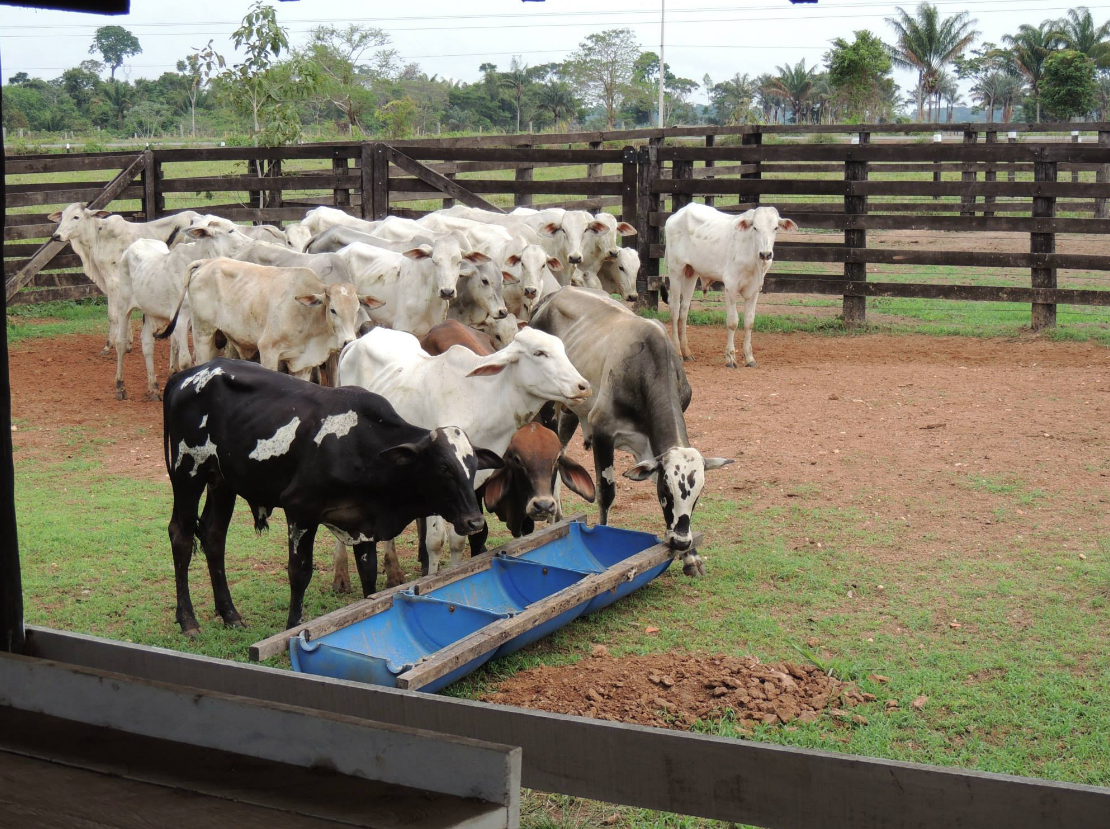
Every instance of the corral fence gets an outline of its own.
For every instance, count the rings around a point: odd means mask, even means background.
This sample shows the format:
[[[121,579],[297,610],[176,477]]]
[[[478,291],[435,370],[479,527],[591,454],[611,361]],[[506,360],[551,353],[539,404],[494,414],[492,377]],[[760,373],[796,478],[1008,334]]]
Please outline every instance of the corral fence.
[[[97,291],[79,271],[79,262],[67,245],[37,243],[53,230],[47,212],[79,200],[143,221],[191,208],[239,221],[281,224],[298,220],[313,206],[330,205],[369,220],[393,214],[414,217],[457,202],[500,211],[519,206],[609,209],[639,230],[624,243],[637,246],[643,265],[638,284],[642,305],[657,308],[666,217],[696,198],[731,213],[770,204],[808,231],[776,243],[776,267],[763,286],[765,292],[843,296],[843,317],[848,326],[865,322],[867,297],[1016,302],[1029,303],[1034,328],[1053,325],[1058,304],[1110,306],[1110,254],[1065,251],[1078,238],[1110,233],[1110,123],[1040,125],[971,123],[962,124],[699,127],[647,130],[301,145],[266,148],[220,147],[117,153],[23,156],[6,158],[8,222],[4,250],[7,293],[12,304],[96,295]],[[984,250],[977,240],[1007,234],[1009,250]],[[942,231],[972,233],[944,250]],[[1014,250],[1015,234],[1028,235],[1028,250]]]

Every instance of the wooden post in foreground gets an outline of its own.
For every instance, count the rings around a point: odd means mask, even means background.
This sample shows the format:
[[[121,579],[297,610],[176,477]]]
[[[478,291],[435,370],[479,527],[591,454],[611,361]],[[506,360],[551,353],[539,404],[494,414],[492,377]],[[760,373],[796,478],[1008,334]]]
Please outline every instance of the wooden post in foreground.
[[[1034,330],[1056,326],[1056,305],[1032,303],[1031,325]],[[1033,288],[1057,288],[1057,269],[1053,267],[1033,267],[1031,271],[1031,284]],[[1054,218],[1056,213],[1056,197],[1035,196],[1032,201],[1032,218]],[[1031,233],[1031,253],[1056,253],[1055,233]],[[1057,179],[1058,163],[1038,160],[1034,164],[1034,181],[1039,182],[1055,182]]]
[[[988,218],[992,218],[996,215],[993,209],[996,199],[994,195],[986,195],[984,198],[984,217]],[[984,178],[985,182],[995,182],[997,178],[996,168],[993,166],[993,162],[988,162]],[[997,144],[998,131],[990,130],[986,134],[986,144]]]
[[[638,166],[637,247],[641,262],[641,269],[637,282],[637,310],[643,309],[658,310],[658,301],[659,293],[657,289],[649,289],[649,279],[660,275],[659,259],[652,256],[651,247],[660,237],[659,229],[651,225],[651,213],[659,211],[660,198],[658,193],[652,193],[652,183],[660,178],[660,166],[658,155],[661,139],[649,138],[648,145],[639,149]]]
[[[1110,219],[1110,199],[1098,197],[1095,201],[1094,218],[1099,219]],[[1110,185],[1110,164],[1100,164],[1096,171],[1096,182],[1105,186]],[[1110,131],[1098,131],[1098,146],[1104,148],[1110,148]]]
[[[842,316],[846,328],[854,328],[866,324],[866,297],[843,295]],[[866,181],[868,177],[868,162],[859,160],[853,160],[850,148],[846,159],[844,177],[846,182]],[[866,249],[867,245],[866,229],[846,229],[845,236],[846,255],[853,249]],[[844,199],[844,211],[846,215],[863,215],[867,213],[867,197],[860,195],[846,195]],[[866,282],[867,274],[867,264],[863,262],[844,262],[844,278],[848,281]],[[862,131],[859,135],[860,147],[870,143],[870,133]]]
[[[704,141],[705,148],[712,148],[715,144],[715,134],[706,134]],[[715,202],[715,196],[709,195],[704,197],[704,203],[708,206],[714,206]],[[715,161],[711,159],[704,162],[705,168],[711,168],[715,167]],[[715,177],[707,175],[705,179],[710,180]]]

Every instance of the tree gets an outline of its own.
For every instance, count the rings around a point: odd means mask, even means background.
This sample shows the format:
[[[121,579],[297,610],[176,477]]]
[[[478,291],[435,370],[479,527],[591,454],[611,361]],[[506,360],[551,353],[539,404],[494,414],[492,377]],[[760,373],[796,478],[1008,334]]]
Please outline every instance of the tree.
[[[1098,89],[1094,61],[1077,50],[1063,50],[1051,54],[1045,61],[1042,82],[1042,97],[1045,109],[1051,118],[1063,121],[1076,116],[1084,116],[1096,106]]]
[[[568,62],[570,71],[580,84],[588,102],[600,107],[604,112],[607,129],[613,129],[617,112],[628,89],[635,61],[641,50],[632,29],[623,28],[606,30],[589,36],[579,44],[578,50],[572,54]]]
[[[380,28],[366,27],[351,24],[346,27],[320,26],[313,30],[308,49],[312,59],[322,71],[324,77],[320,92],[346,117],[348,132],[357,127],[362,130],[363,109],[373,105],[372,97],[365,94],[368,86],[374,79],[391,77],[396,70],[397,56],[394,50],[384,49],[377,53],[375,66],[363,65],[363,58],[369,50],[388,46],[391,41],[389,34]]]
[[[939,101],[943,100],[946,105],[946,114],[945,119],[946,123],[952,123],[954,114],[954,107],[962,103],[962,95],[956,77],[945,71],[938,79],[936,93],[938,100],[938,114],[939,112]]]
[[[173,112],[165,105],[147,100],[141,102],[130,109],[127,114],[125,125],[128,131],[144,138],[154,138],[159,133],[170,127],[173,121]]]
[[[116,117],[119,128],[123,128],[125,114],[132,104],[133,100],[132,94],[133,90],[131,86],[116,80],[111,80],[107,83],[103,84],[100,90],[100,97],[108,105],[110,112]]]
[[[198,49],[194,48],[194,52],[176,63],[176,70],[186,77],[188,84],[188,97],[191,121],[191,135],[196,138],[196,109],[198,97],[203,87],[206,78],[210,77],[218,70],[226,69],[224,58],[213,50],[213,39],[205,47]]]
[[[516,110],[516,132],[519,133],[521,129],[521,117],[522,103],[525,91],[534,81],[534,71],[520,61],[520,56],[513,56],[509,71],[501,74],[498,80],[499,87],[510,91]]]
[[[1024,23],[1015,35],[1004,35],[1003,40],[1009,48],[1008,55],[1014,69],[1026,78],[1035,102],[1035,122],[1041,122],[1041,92],[1045,62],[1051,53],[1059,49],[1063,43],[1063,39],[1055,29],[1055,24],[1050,21],[1045,21],[1036,27]]]
[[[142,49],[137,38],[130,32],[122,27],[113,25],[101,27],[96,30],[93,42],[89,49],[89,54],[100,53],[104,60],[111,70],[110,78],[114,81],[114,74],[126,57],[140,54]]]
[[[1096,106],[1097,110],[1096,119],[1100,121],[1106,121],[1110,113],[1110,75],[1101,72],[1097,80],[1096,101]]]
[[[377,115],[386,138],[393,139],[410,138],[413,133],[416,111],[416,107],[411,98],[406,96],[399,99],[392,100],[379,109]]]
[[[731,79],[713,84],[707,75],[705,79],[705,87],[709,95],[709,99],[721,124],[729,125],[743,124],[750,121],[750,113],[755,90],[755,85],[748,75],[736,73]]]
[[[13,86],[24,85],[28,83],[31,79],[27,72],[21,71],[12,75],[9,80],[9,84]]]
[[[575,114],[578,107],[571,88],[565,81],[549,81],[539,88],[537,96],[537,105],[544,112],[550,114],[554,126],[558,129],[561,123]]]
[[[86,110],[93,99],[96,90],[101,82],[98,74],[86,70],[80,67],[75,67],[64,71],[60,78],[62,87],[80,110]]]
[[[917,121],[923,121],[925,102],[929,102],[929,116],[932,120],[933,100],[940,73],[967,50],[979,33],[973,28],[976,22],[966,11],[943,19],[935,6],[923,1],[918,7],[914,17],[900,7],[896,9],[897,17],[885,19],[895,32],[895,42],[890,48],[891,58],[895,66],[916,71],[918,75],[917,94]]]
[[[793,67],[788,64],[776,68],[778,74],[772,80],[772,89],[790,103],[791,109],[794,116],[794,123],[799,124],[803,123],[804,113],[803,108],[811,96],[817,76],[817,68],[813,67],[806,69],[804,57]]]
[[[868,30],[854,32],[854,40],[850,43],[841,38],[834,39],[832,50],[824,56],[828,68],[829,84],[835,98],[844,108],[848,118],[858,118],[867,122],[877,122],[881,116],[889,114],[889,97],[893,81],[890,75],[892,65],[889,51],[884,43]]]
[[[1068,10],[1066,17],[1057,21],[1055,25],[1056,32],[1067,47],[1081,53],[1094,61],[1097,68],[1110,68],[1110,20],[1096,27],[1089,8],[1083,7]]]

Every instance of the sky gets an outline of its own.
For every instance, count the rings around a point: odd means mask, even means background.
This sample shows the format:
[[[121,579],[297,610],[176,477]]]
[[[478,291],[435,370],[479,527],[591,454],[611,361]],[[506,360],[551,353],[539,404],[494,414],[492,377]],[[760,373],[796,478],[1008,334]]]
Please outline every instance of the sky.
[[[423,0],[407,3],[355,0],[299,0],[274,4],[294,46],[304,43],[312,27],[325,23],[341,26],[354,23],[386,29],[405,61],[416,61],[427,73],[469,82],[478,78],[478,64],[488,61],[506,68],[514,54],[530,65],[564,59],[585,36],[608,28],[631,27],[644,49],[659,50],[661,0],[546,0],[532,3],[519,0]],[[820,64],[831,40],[866,28],[889,40],[891,31],[885,22],[899,4],[872,0],[821,0],[815,5],[793,6],[786,0],[751,0],[728,3],[721,0],[662,0],[666,5],[665,60],[677,75],[701,82],[706,72],[717,82],[738,72],[756,75],[804,58],[807,65]],[[0,6],[0,55],[4,82],[17,71],[49,79],[87,58],[94,31],[99,25],[121,25],[136,34],[144,50],[116,73],[123,79],[152,78],[175,68],[176,61],[214,38],[214,48],[229,57],[235,53],[229,38],[250,5],[249,0],[191,0],[175,3],[159,0],[132,0],[132,14],[112,18]],[[943,13],[971,12],[984,39],[997,42],[1020,25],[1063,16],[1069,6],[1054,0],[934,0]],[[1110,1],[1089,5],[1098,23],[1110,16]],[[896,79],[905,91],[915,83],[910,72],[896,72]],[[703,91],[693,97],[704,102]]]

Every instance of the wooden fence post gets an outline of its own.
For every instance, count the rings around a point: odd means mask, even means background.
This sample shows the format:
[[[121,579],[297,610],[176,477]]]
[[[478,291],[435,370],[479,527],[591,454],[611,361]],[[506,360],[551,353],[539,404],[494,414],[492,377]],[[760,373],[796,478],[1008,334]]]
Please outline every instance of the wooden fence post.
[[[377,221],[384,219],[389,214],[389,190],[388,183],[390,156],[388,144],[376,143],[371,146],[371,210],[370,220]]]
[[[514,207],[518,207],[522,206],[529,207],[533,204],[533,194],[529,192],[514,192]],[[514,179],[519,182],[529,182],[534,180],[534,167],[516,168]]]
[[[660,275],[659,259],[652,256],[651,247],[659,241],[659,229],[651,225],[651,214],[659,211],[660,202],[659,193],[652,193],[652,183],[661,177],[658,155],[661,138],[649,138],[648,145],[640,149],[638,160],[637,248],[641,261],[641,269],[637,282],[637,291],[639,298],[636,304],[638,310],[643,309],[658,310],[658,289],[649,289],[649,280]]]
[[[762,146],[763,133],[757,131],[756,132],[746,133],[742,135],[741,142],[743,146]],[[761,173],[761,162],[755,161],[756,170],[750,173],[744,173],[739,177],[743,180],[760,180],[762,176]],[[756,204],[760,203],[760,194],[751,194],[747,201]],[[744,202],[743,196],[740,202]]]
[[[333,189],[333,203],[334,207],[341,209],[351,206],[351,191],[347,188],[337,187]],[[337,177],[344,177],[348,175],[349,171],[349,163],[347,158],[337,157],[332,160],[332,173]]]
[[[988,195],[984,197],[984,218],[992,218],[996,215],[993,209],[996,199],[994,195]],[[997,179],[997,173],[992,161],[988,162],[984,178],[985,182],[995,182]],[[986,134],[986,144],[996,144],[998,133],[994,130],[989,130]]]
[[[1032,303],[1031,325],[1034,330],[1056,326],[1056,304]],[[1057,269],[1053,267],[1032,267],[1031,272],[1031,284],[1033,288],[1057,288]],[[1032,218],[1054,218],[1056,213],[1056,197],[1034,196],[1032,203]],[[1057,182],[1058,162],[1035,160],[1034,165],[1034,181],[1039,182]],[[1055,233],[1031,233],[1031,253],[1055,253]],[[1043,157],[1043,153],[1038,153],[1038,158]]]
[[[1016,167],[1019,162],[1015,161],[1009,165],[1007,176],[1007,181],[1011,183],[1016,182]],[[1019,143],[1016,136],[1009,136],[1006,143],[1013,144]]]
[[[1094,219],[1110,219],[1110,199],[1104,198],[1096,198],[1095,202]],[[1100,164],[1096,171],[1096,182],[1105,185],[1110,184],[1110,164]],[[1110,148],[1110,131],[1098,131],[1098,145],[1103,148]]]
[[[623,237],[623,246],[637,246],[639,233],[638,218],[637,188],[638,178],[637,150],[631,146],[625,146],[623,150],[622,167],[622,207],[621,220],[637,228],[637,235]]]
[[[145,221],[149,222],[157,219],[158,203],[158,191],[157,172],[153,153],[150,149],[143,152],[144,162],[141,177],[143,189],[143,209]]]
[[[587,165],[587,177],[591,179],[601,176],[603,173],[603,165],[591,163]],[[591,150],[601,150],[603,146],[603,141],[591,141],[588,145]]]
[[[442,200],[442,209],[448,209],[455,206],[457,202],[453,197],[445,196]],[[446,178],[454,181],[458,174],[454,172],[444,173]]]
[[[362,141],[360,148],[360,187],[361,191],[360,212],[362,219],[369,221],[373,214],[373,146],[370,142]]]
[[[866,297],[843,295],[842,316],[845,327],[850,329],[866,324]],[[849,148],[846,155],[844,182],[866,181],[868,177],[868,162],[852,159],[853,151]],[[867,197],[862,195],[846,195],[844,199],[844,211],[846,215],[865,215],[867,211]],[[863,262],[850,262],[846,261],[844,265],[844,277],[846,281],[867,281],[867,264]],[[867,245],[866,229],[845,229],[845,248],[866,249]],[[870,132],[860,132],[859,141],[861,147],[870,143]]]
[[[1078,168],[1078,161],[1073,166],[1071,178],[1072,183],[1079,183],[1080,179],[1080,172]],[[1078,130],[1072,130],[1071,142],[1076,144],[1081,143],[1081,137]]]
[[[281,179],[282,175],[282,159],[277,158],[267,161],[265,176],[276,180],[274,189],[265,190],[265,207],[272,208],[282,207],[282,199]],[[271,219],[260,222],[280,228],[282,224],[281,219]]]
[[[715,135],[708,133],[705,137],[704,146],[711,149],[715,144]],[[704,203],[708,206],[714,206],[715,202],[715,197],[711,195],[704,197]],[[715,167],[715,161],[711,159],[704,162],[705,168],[711,168]],[[706,179],[710,180],[715,177],[707,174]]]
[[[694,162],[690,160],[674,160],[672,163],[672,179],[677,180],[693,180],[693,174]],[[692,202],[693,198],[692,194],[678,193],[677,192],[672,195],[671,208],[671,213],[676,212]]]
[[[972,187],[970,193],[961,197],[961,216],[975,217],[976,196]],[[965,161],[962,166],[961,180],[965,185],[969,184],[974,185],[977,179],[976,162],[972,161]],[[971,130],[965,130],[963,134],[963,141],[964,145],[977,143],[978,132]]]

